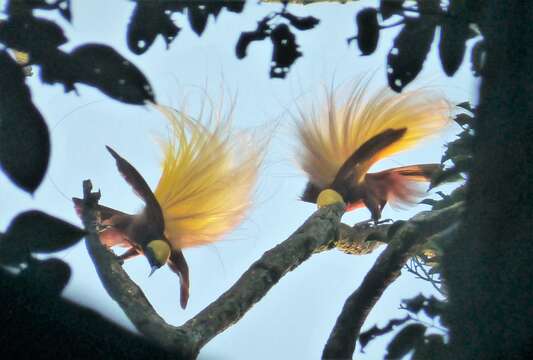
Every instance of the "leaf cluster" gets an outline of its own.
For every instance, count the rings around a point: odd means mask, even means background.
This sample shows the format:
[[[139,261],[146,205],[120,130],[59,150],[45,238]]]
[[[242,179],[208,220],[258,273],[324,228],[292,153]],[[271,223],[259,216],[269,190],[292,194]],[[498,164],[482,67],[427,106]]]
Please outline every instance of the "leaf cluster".
[[[434,40],[436,31],[440,28],[440,35],[438,43],[439,54],[442,67],[446,75],[453,76],[463,61],[466,49],[466,41],[479,35],[476,25],[477,12],[466,0],[451,0],[447,6],[443,6],[439,0],[418,0],[414,1],[396,0],[381,0],[377,7],[367,7],[359,11],[356,16],[357,35],[348,39],[348,43],[355,39],[362,55],[370,55],[375,51],[378,45],[381,30],[398,26],[404,26],[394,40],[392,47],[387,56],[387,74],[389,86],[394,90],[399,92],[413,80],[420,72]],[[482,71],[482,60],[484,52],[482,46],[474,46],[472,53],[473,72],[477,75]],[[397,20],[391,24],[386,22],[391,18]]]
[[[37,210],[31,210],[19,214],[12,220],[5,233],[0,235],[0,267],[18,270],[17,279],[23,284],[39,287],[41,293],[53,296],[58,296],[66,285],[70,277],[70,268],[64,261],[54,258],[40,260],[33,255],[38,254],[48,254],[63,250],[77,243],[85,235],[85,231],[64,221]]]
[[[447,350],[445,340],[443,334],[436,334],[429,331],[434,326],[423,323],[418,319],[418,314],[422,313],[434,321],[441,316],[446,305],[444,302],[432,297],[428,298],[420,294],[412,299],[404,300],[402,308],[408,311],[408,315],[400,319],[392,319],[382,328],[375,326],[359,335],[359,342],[361,346],[361,352],[374,338],[390,333],[398,327],[403,326],[396,334],[387,346],[387,352],[384,359],[400,359],[412,351],[412,360],[420,360],[445,359]]]
[[[313,16],[299,17],[294,15],[286,10],[286,4],[282,10],[268,15],[258,22],[257,28],[253,31],[243,32],[240,36],[236,46],[236,56],[240,59],[246,57],[248,47],[252,42],[264,40],[270,38],[273,48],[270,73],[270,77],[275,78],[285,78],[290,68],[293,64],[302,54],[296,41],[295,35],[292,33],[291,28],[303,31],[313,29],[320,21]],[[279,21],[284,19],[284,22]]]

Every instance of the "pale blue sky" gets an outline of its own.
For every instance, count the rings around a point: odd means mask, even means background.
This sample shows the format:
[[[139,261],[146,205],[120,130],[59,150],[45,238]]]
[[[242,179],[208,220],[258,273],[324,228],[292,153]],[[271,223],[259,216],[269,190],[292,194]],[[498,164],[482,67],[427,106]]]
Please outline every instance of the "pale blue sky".
[[[143,56],[136,56],[127,49],[125,40],[126,28],[133,6],[132,1],[73,1],[73,25],[61,21],[70,40],[65,49],[87,42],[99,42],[111,45],[143,71],[153,85],[158,101],[163,104],[177,106],[189,95],[190,110],[198,109],[201,89],[207,86],[210,96],[218,101],[222,83],[228,93],[237,94],[234,125],[239,128],[262,126],[280,122],[270,146],[257,189],[255,206],[242,226],[214,246],[185,250],[191,273],[191,295],[188,307],[184,312],[179,306],[179,291],[177,277],[165,267],[148,279],[149,268],[145,259],[140,257],[127,263],[126,270],[141,287],[159,313],[171,324],[179,325],[193,316],[225,291],[264,252],[285,239],[315,210],[314,206],[297,200],[307,181],[294,165],[291,120],[286,109],[293,110],[296,98],[302,106],[320,97],[322,84],[331,82],[334,76],[338,85],[376,70],[375,87],[385,84],[385,58],[397,29],[384,32],[376,54],[361,58],[357,49],[346,46],[346,39],[355,33],[354,16],[358,8],[375,2],[360,1],[353,4],[319,4],[311,6],[289,6],[292,13],[317,16],[322,21],[316,29],[298,33],[296,38],[305,56],[297,60],[286,80],[268,79],[271,46],[268,41],[251,44],[246,59],[236,60],[233,49],[240,32],[254,30],[257,21],[269,12],[279,9],[279,5],[248,3],[243,14],[223,12],[216,22],[211,18],[203,36],[199,38],[189,29],[185,16],[175,16],[181,32],[167,52],[161,38]],[[102,192],[102,203],[126,211],[139,210],[141,203],[120,176],[103,145],[111,145],[140,171],[153,188],[159,178],[158,147],[153,140],[153,135],[165,133],[165,120],[152,109],[115,102],[90,87],[79,86],[79,95],[62,93],[62,86],[43,86],[35,75],[27,80],[32,89],[34,101],[45,117],[52,133],[52,159],[45,181],[32,198],[15,187],[0,173],[0,229],[4,229],[12,218],[22,210],[36,208],[80,225],[68,198],[81,195],[81,182],[89,177]],[[200,354],[200,358],[221,359],[303,359],[318,358],[346,297],[355,290],[382,249],[370,255],[355,257],[334,250],[314,256],[294,271],[285,276],[240,322],[210,342]],[[95,309],[131,330],[130,322],[101,286],[83,243],[58,255],[71,265],[74,274],[63,295]],[[453,79],[446,78],[441,69],[434,46],[419,78],[411,87],[430,85],[442,89],[452,101],[460,102],[472,99],[476,86],[466,62]],[[431,286],[404,273],[387,291],[368,318],[365,327],[386,323],[389,318],[404,316],[398,308],[401,300],[422,292],[432,294]],[[381,165],[438,162],[446,136],[442,136],[439,140],[398,157]],[[358,354],[359,359],[377,359],[383,357],[385,340],[377,340],[368,346],[365,354]],[[387,207],[383,214],[384,218],[404,219],[427,207],[421,206],[407,211],[394,211]],[[370,217],[366,209],[343,217],[348,224]]]

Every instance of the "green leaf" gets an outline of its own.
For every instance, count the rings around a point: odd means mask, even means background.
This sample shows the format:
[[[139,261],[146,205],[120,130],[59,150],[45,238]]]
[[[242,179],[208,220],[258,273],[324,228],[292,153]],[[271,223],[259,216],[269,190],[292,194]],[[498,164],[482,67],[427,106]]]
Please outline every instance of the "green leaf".
[[[416,347],[419,343],[423,343],[423,336],[426,330],[426,326],[417,323],[415,324],[408,325],[401,330],[393,339],[389,344],[387,348],[387,354],[385,355],[385,359],[400,359]]]
[[[75,226],[37,210],[32,210],[17,215],[12,221],[8,228],[5,236],[11,244],[17,243],[21,246],[26,245],[29,251],[39,253],[49,253],[59,251],[67,248],[75,244],[85,235],[85,231]]]

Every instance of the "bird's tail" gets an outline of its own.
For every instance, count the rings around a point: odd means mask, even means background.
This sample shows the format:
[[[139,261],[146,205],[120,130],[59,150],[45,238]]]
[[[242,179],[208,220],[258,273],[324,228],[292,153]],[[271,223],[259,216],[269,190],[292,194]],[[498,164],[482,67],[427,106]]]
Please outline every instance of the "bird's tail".
[[[163,211],[165,222],[165,234],[175,249],[201,245],[215,241],[238,225],[251,205],[254,188],[267,141],[258,141],[248,133],[233,131],[230,126],[230,117],[223,118],[213,111],[207,121],[197,121],[182,112],[158,105],[157,107],[167,119],[170,125],[169,137],[162,143],[164,158],[162,164],[162,174],[155,191],[155,195]]]
[[[387,88],[374,93],[370,92],[364,84],[358,82],[346,99],[339,99],[338,91],[330,91],[322,109],[300,113],[301,120],[297,123],[297,131],[301,146],[298,149],[298,161],[303,171],[307,173],[310,182],[319,187],[326,187],[330,185],[347,159],[371,139],[387,131],[393,130],[406,129],[405,134],[398,140],[374,153],[358,166],[357,172],[358,178],[353,181],[359,181],[373,164],[382,159],[411,148],[427,138],[438,133],[450,123],[451,104],[437,91],[425,89],[406,91],[398,95]]]
[[[389,169],[385,171],[374,173],[370,173],[365,176],[365,182],[370,192],[379,198],[378,202],[383,204],[387,202],[393,207],[400,208],[416,204],[418,200],[427,192],[420,186],[420,182],[428,182],[434,173],[440,169],[440,164],[420,164]]]

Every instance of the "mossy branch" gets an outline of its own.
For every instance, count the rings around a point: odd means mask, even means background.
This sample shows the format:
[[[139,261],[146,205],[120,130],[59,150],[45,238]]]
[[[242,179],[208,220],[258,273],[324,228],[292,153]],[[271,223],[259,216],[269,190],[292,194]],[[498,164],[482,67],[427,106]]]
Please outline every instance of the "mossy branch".
[[[367,274],[358,289],[348,297],[326,344],[322,355],[322,359],[339,359],[352,358],[358,336],[366,318],[385,290],[400,274],[402,268],[408,260],[428,238],[448,229],[450,225],[458,221],[464,212],[464,203],[460,202],[446,208],[439,210],[421,212],[402,225],[393,235],[387,247],[380,255],[373,266]]]

